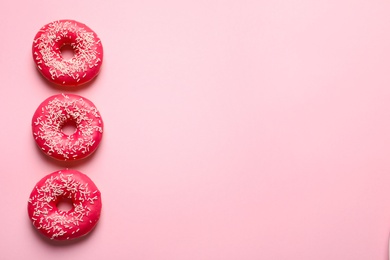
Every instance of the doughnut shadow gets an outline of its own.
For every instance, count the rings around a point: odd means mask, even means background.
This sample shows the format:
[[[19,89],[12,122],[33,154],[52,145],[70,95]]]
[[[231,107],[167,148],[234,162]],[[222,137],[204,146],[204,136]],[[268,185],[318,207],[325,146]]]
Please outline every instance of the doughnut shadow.
[[[42,241],[52,246],[59,247],[72,246],[81,244],[88,240],[90,236],[92,236],[95,231],[99,226],[99,221],[92,230],[87,234],[81,237],[70,240],[61,240],[63,241],[56,240],[52,240],[46,237],[37,230],[31,223],[29,220],[29,224],[33,234]]]
[[[58,91],[67,92],[77,92],[90,87],[96,81],[99,76],[101,72],[95,77],[89,81],[81,85],[77,86],[64,86],[55,84],[47,80],[42,74],[36,66],[34,62],[32,62],[33,67],[34,66],[36,73],[40,76],[38,77],[42,83],[43,84],[51,89],[54,89]]]
[[[44,162],[63,167],[64,168],[76,168],[79,166],[89,162],[99,151],[101,146],[103,145],[103,138],[102,140],[99,145],[99,146],[92,154],[85,158],[77,160],[61,161],[50,157],[42,152],[38,146],[36,144],[34,140],[32,140],[37,151],[37,152]]]

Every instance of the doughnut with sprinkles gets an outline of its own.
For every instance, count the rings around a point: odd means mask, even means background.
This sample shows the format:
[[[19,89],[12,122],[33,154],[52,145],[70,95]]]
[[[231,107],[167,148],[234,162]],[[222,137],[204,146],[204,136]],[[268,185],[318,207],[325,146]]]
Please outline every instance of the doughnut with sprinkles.
[[[59,20],[50,23],[44,26],[39,30],[34,39],[32,49],[33,58],[39,71],[49,81],[58,85],[67,86],[78,86],[87,83],[98,75],[103,59],[103,49],[101,41],[95,32],[85,25],[79,22],[72,20]],[[66,45],[70,45],[74,52],[74,56],[70,59],[64,59],[61,53],[61,48]]]
[[[53,240],[69,240],[81,237],[88,234],[96,225],[100,217],[102,205],[101,194],[97,187],[89,177],[79,171],[66,169],[54,172],[46,176],[38,182],[31,193],[28,202],[28,214],[34,227],[43,235]],[[70,200],[73,208],[68,211],[58,209],[57,204],[64,200]]]
[[[33,136],[40,150],[52,158],[62,161],[66,161],[83,159],[89,156],[97,149],[103,134],[103,122],[99,112],[93,103],[84,97],[74,94],[58,94],[48,98],[40,104],[33,116],[32,121],[32,128]],[[67,134],[62,130],[65,125],[74,125],[76,129],[73,134]]]

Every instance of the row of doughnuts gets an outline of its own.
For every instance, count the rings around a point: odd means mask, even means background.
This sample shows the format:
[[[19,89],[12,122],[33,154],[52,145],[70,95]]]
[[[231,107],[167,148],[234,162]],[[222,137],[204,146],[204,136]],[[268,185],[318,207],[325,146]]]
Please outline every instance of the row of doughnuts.
[[[100,217],[102,204],[100,191],[88,176],[76,170],[65,169],[48,174],[36,184],[28,200],[28,215],[34,227],[44,236],[53,240],[71,240],[88,234],[96,225]],[[36,110],[32,119],[32,131],[35,142],[43,153],[56,160],[63,161],[70,161],[81,160],[91,155],[98,147],[103,135],[103,120],[95,105],[88,99],[79,95],[62,93],[51,96],[42,102]],[[90,81],[98,75],[103,59],[103,48],[100,40],[96,33],[84,24],[73,20],[57,20],[42,27],[35,36],[32,49],[33,58],[38,70],[47,80],[57,85],[74,88]],[[70,46],[75,54],[69,59],[64,59],[61,50],[64,46]],[[69,201],[72,206],[68,211],[58,208],[59,202]],[[74,133],[66,133],[62,130],[69,125],[74,126]]]

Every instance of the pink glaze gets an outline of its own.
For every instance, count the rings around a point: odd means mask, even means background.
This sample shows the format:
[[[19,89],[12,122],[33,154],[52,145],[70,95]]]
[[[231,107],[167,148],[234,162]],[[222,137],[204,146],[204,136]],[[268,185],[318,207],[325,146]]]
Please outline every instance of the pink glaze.
[[[99,220],[102,206],[101,197],[101,193],[91,179],[84,174],[75,170],[66,169],[54,172],[46,176],[38,182],[32,192],[28,201],[28,214],[33,224],[42,235],[54,240],[68,240],[80,237],[89,233],[95,226]],[[57,204],[63,199],[71,199],[73,208],[68,211],[62,211],[57,208]]]
[[[99,73],[103,58],[103,48],[99,37],[90,28],[83,24],[73,20],[58,20],[43,26],[35,36],[32,49],[33,57],[38,69],[46,79],[58,85],[71,86],[77,86],[90,81]],[[74,57],[68,60],[64,59],[61,54],[61,48],[65,45],[70,45],[74,51]]]
[[[32,118],[32,130],[34,138],[39,148],[47,155],[55,159],[64,161],[71,160],[79,160],[87,157],[96,150],[102,138],[103,130],[103,122],[100,114],[92,102],[85,98],[74,94],[58,94],[45,99],[37,109]],[[76,128],[75,132],[69,135],[64,133],[61,128],[68,124],[74,124]]]

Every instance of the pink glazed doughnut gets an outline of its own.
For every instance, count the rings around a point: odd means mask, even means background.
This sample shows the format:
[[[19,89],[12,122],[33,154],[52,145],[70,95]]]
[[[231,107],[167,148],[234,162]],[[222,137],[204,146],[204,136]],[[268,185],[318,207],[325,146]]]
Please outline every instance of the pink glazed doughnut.
[[[58,85],[69,86],[77,86],[88,82],[94,78],[99,73],[103,58],[103,48],[99,37],[90,28],[83,24],[73,20],[59,20],[50,23],[42,27],[36,35],[34,39],[32,49],[33,57],[38,69],[45,78]],[[61,52],[61,48],[66,45],[70,45],[74,52],[74,56],[68,60],[63,58]]]
[[[102,138],[103,130],[103,122],[100,114],[93,103],[87,99],[78,95],[72,94],[58,94],[48,98],[40,104],[33,116],[32,121],[32,128],[33,136],[39,148],[47,155],[55,159],[63,161],[84,159],[93,153],[97,148]],[[75,126],[76,130],[72,135],[65,134],[62,130],[65,125],[71,125]]]
[[[84,174],[75,170],[66,169],[54,172],[46,176],[38,182],[31,193],[28,202],[28,214],[34,227],[43,235],[53,240],[68,240],[77,238],[88,234],[96,225],[100,217],[102,204],[101,199],[101,193],[91,179]],[[73,208],[68,211],[63,211],[57,208],[57,204],[63,200],[71,200]]]

